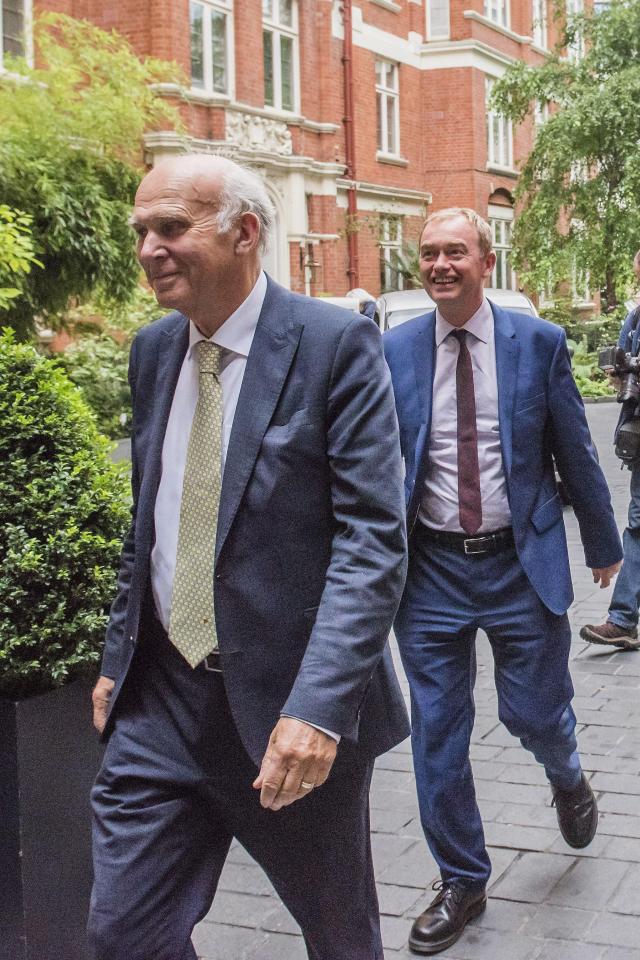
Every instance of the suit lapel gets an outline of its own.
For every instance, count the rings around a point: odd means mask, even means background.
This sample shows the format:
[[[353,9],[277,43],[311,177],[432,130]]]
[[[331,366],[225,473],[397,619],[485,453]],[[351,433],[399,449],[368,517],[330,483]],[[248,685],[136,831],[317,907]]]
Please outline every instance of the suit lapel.
[[[408,506],[408,519],[411,526],[416,519],[422,488],[428,464],[428,454],[432,409],[433,380],[435,367],[435,310],[424,316],[411,343],[411,350],[414,368],[416,392],[418,402],[417,419],[419,426],[415,452],[414,468],[415,472],[410,500]]]
[[[162,465],[162,451],[168,420],[181,367],[188,348],[189,338],[189,324],[183,316],[170,331],[164,331],[159,339],[155,384],[153,391],[155,409],[152,428],[145,465],[146,497],[150,509],[140,510],[141,515],[146,519],[146,527],[152,536],[153,532],[155,501],[160,480]]]
[[[217,531],[216,559],[221,552],[239,506],[257,457],[264,434],[271,419],[295,354],[303,327],[290,318],[293,297],[270,280],[247,362],[229,441],[224,471]]]
[[[499,427],[505,473],[508,477],[511,471],[512,457],[512,433],[514,400],[516,391],[519,354],[519,343],[517,339],[513,322],[508,313],[491,302],[494,320],[499,418]]]

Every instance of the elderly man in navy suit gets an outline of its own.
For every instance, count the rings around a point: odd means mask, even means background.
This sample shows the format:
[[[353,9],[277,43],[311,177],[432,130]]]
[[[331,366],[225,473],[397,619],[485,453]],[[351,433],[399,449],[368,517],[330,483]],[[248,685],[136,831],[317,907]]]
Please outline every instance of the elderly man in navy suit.
[[[95,724],[107,740],[104,762],[93,792],[95,881],[88,929],[98,960],[195,960],[191,931],[209,909],[233,837],[259,862],[301,927],[312,960],[383,960],[368,831],[368,791],[374,757],[407,736],[408,722],[386,642],[406,575],[405,525],[400,454],[392,390],[377,329],[370,320],[286,291],[261,272],[260,257],[273,223],[273,208],[260,178],[223,158],[194,156],[164,162],[145,177],[138,191],[132,218],[140,261],[159,302],[174,312],[139,332],[131,351],[133,521],[122,552],[119,587],[109,621],[101,676],[94,691]]]
[[[544,767],[552,788],[561,833],[572,847],[585,847],[596,833],[597,806],[577,753],[568,660],[571,636],[566,612],[572,598],[566,540],[552,457],[571,496],[593,580],[606,586],[619,567],[622,553],[606,484],[597,460],[573,377],[563,330],[538,318],[504,311],[484,298],[483,287],[495,264],[489,225],[470,209],[453,208],[429,216],[420,241],[420,267],[424,285],[437,309],[391,330],[385,337],[385,351],[392,375],[406,467],[410,561],[407,583],[395,627],[411,690],[413,752],[422,822],[428,844],[442,872],[435,900],[413,924],[409,944],[414,953],[433,954],[456,942],[468,921],[484,910],[490,869],[469,761],[469,745],[474,716],[475,638],[478,628],[487,632],[494,656],[500,719]]]

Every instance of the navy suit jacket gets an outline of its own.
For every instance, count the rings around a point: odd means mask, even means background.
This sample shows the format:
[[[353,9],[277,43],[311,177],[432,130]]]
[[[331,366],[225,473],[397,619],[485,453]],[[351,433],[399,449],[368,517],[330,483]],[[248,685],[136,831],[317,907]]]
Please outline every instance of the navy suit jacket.
[[[215,613],[224,682],[233,718],[248,753],[259,764],[280,712],[294,716],[352,739],[371,757],[386,750],[408,735],[408,720],[386,642],[406,575],[406,539],[400,450],[392,390],[378,330],[370,320],[341,309],[290,293],[270,280],[247,363],[230,438],[223,478],[215,554]],[[174,312],[139,332],[131,350],[130,375],[134,411],[132,441],[133,519],[123,549],[117,596],[110,612],[102,671],[115,680],[110,716],[117,712],[117,698],[130,666],[148,597],[150,556],[154,540],[154,508],[161,471],[162,445],[177,379],[188,345],[188,320]]]
[[[565,613],[573,598],[561,502],[556,483],[553,460],[570,496],[578,521],[588,567],[604,568],[622,559],[622,549],[611,505],[609,492],[590,436],[580,395],[573,379],[564,330],[537,317],[503,310],[493,303],[500,434],[504,471],[518,557],[528,578],[543,603],[555,614]],[[416,522],[428,461],[435,351],[435,310],[391,329],[384,337],[385,354],[391,371],[406,469],[405,487],[409,530]]]

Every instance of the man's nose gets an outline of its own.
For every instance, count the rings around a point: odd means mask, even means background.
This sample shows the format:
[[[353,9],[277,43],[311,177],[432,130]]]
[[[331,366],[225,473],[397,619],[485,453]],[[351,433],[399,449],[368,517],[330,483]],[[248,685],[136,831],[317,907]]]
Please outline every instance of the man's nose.
[[[162,240],[156,233],[150,230],[146,234],[140,243],[138,249],[138,256],[141,262],[151,259],[157,259],[162,256],[166,255],[166,249]]]
[[[444,270],[448,269],[449,263],[447,255],[442,251],[440,251],[434,261],[433,269],[438,270]]]

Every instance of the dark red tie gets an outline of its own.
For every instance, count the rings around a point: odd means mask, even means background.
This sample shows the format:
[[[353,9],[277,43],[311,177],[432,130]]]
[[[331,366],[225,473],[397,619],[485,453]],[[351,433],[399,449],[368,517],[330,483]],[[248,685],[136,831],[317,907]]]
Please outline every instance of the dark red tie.
[[[471,536],[475,535],[481,527],[482,517],[475,396],[472,363],[466,340],[466,331],[456,330],[451,333],[459,341],[459,354],[456,369],[457,413],[457,450],[459,517],[462,529]]]

